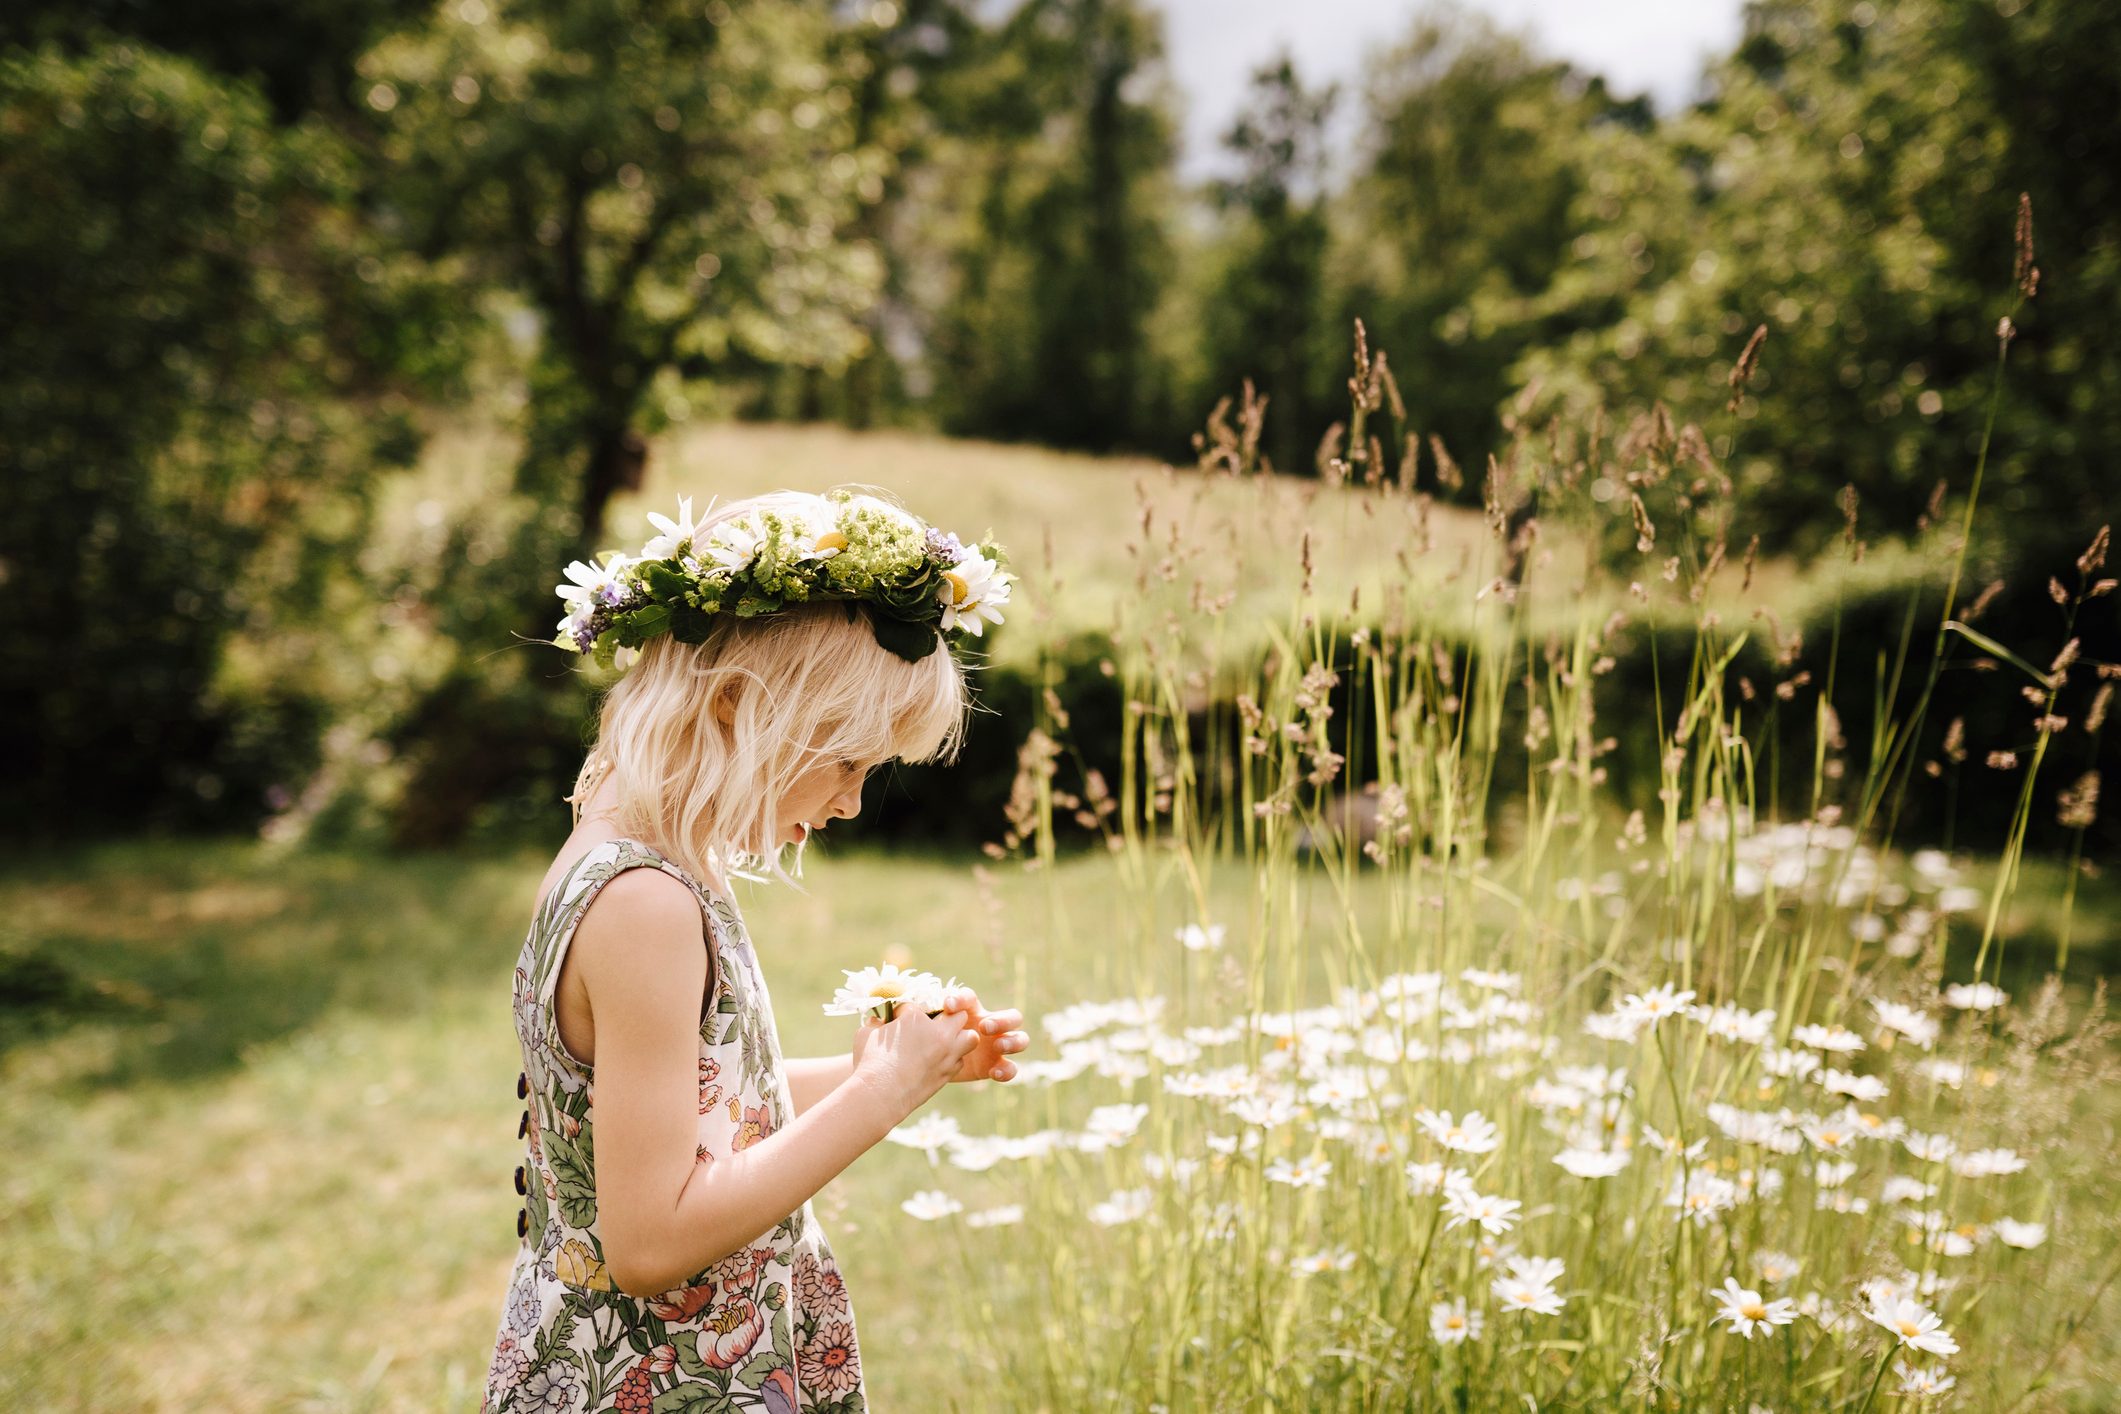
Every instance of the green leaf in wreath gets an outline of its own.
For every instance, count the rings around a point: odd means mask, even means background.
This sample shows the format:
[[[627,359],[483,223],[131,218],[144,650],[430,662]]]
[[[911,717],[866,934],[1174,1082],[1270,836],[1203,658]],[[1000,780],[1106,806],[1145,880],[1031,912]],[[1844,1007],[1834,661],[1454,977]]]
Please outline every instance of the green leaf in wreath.
[[[688,580],[663,562],[652,562],[642,567],[640,577],[654,598],[667,603],[681,598],[689,587]]]
[[[671,608],[661,604],[652,604],[626,615],[620,624],[628,637],[621,640],[628,646],[639,646],[639,643],[662,632],[670,625]]]
[[[879,645],[909,662],[919,662],[940,644],[940,638],[933,624],[909,622],[883,613],[872,614],[872,633]]]
[[[696,608],[682,603],[671,607],[671,632],[676,641],[687,644],[697,644],[705,641],[712,626],[712,617]]]

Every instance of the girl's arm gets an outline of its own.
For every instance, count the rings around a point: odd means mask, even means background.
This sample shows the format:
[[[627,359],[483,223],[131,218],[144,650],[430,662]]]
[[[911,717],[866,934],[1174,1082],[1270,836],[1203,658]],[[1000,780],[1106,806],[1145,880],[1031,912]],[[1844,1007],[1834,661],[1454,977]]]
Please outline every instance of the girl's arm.
[[[608,882],[583,916],[562,967],[578,969],[590,1002],[594,1042],[593,1122],[598,1221],[607,1272],[622,1292],[644,1298],[665,1291],[769,1231],[951,1080],[980,1039],[960,1012],[930,1018],[911,1008],[871,1037],[861,1065],[780,1131],[723,1159],[696,1160],[698,1027],[708,961],[698,900],[685,885],[661,871],[634,869]]]
[[[816,1058],[790,1058],[783,1061],[788,1080],[795,1112],[799,1117],[853,1074],[854,1059],[851,1052],[845,1055]]]

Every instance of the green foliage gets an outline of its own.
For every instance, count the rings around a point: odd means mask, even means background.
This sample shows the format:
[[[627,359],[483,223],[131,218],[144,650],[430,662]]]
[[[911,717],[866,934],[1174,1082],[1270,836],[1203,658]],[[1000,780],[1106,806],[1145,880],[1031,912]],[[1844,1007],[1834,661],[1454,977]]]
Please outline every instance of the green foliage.
[[[9,816],[76,824],[246,817],[269,786],[298,781],[317,727],[315,700],[297,669],[246,676],[227,651],[246,640],[284,663],[320,616],[334,570],[366,537],[365,485],[372,468],[414,450],[407,412],[377,368],[374,313],[393,289],[393,268],[360,248],[340,220],[350,181],[342,149],[319,130],[276,128],[256,91],[156,52],[116,44],[74,55],[57,48],[0,50],[0,559],[17,628],[0,648],[0,722],[32,763],[0,789]]]
[[[949,91],[949,140],[930,167],[937,210],[917,239],[937,239],[948,252],[948,290],[934,314],[932,342],[936,418],[949,431],[1093,450],[1142,445],[1171,433],[1175,419],[1168,373],[1151,352],[1152,321],[1170,274],[1168,217],[1175,194],[1169,179],[1175,146],[1168,102],[1148,83],[1161,50],[1160,25],[1141,0],[1028,0],[1013,10]]]
[[[1650,141],[1624,129],[1595,133],[1583,163],[1599,176],[1574,195],[1567,220],[1581,235],[1576,266],[1544,290],[1482,297],[1477,323],[1534,336],[1512,379],[1540,388],[1536,418],[1556,411],[1580,421],[1597,405],[1705,408],[1722,399],[1725,377],[1756,324],[1769,330],[1735,436],[1718,439],[1715,454],[1731,458],[1749,524],[1769,546],[1816,547],[1832,524],[1813,512],[1844,485],[1854,485],[1867,514],[1902,532],[1912,529],[1940,480],[1966,471],[1982,430],[2018,190],[2029,190],[2059,267],[2021,318],[2007,411],[1998,429],[1999,532],[2024,546],[2060,525],[2074,538],[2107,498],[2107,465],[2121,438],[2110,400],[2090,393],[2121,376],[2100,316],[2121,296],[2121,212],[2110,171],[2118,147],[2110,107],[2089,97],[2121,57],[2121,21],[2109,7],[1971,7],[1917,0],[1866,7],[1858,19],[1824,0],[1774,0],[1749,9],[1746,41],[1714,70],[1715,97],[1663,125]],[[2079,160],[2035,155],[2069,140]]]

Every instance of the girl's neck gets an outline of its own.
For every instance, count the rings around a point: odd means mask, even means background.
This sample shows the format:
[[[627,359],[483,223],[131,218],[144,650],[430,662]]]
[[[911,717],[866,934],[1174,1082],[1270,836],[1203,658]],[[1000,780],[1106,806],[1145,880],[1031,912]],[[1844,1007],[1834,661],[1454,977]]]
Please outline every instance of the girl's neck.
[[[614,775],[607,767],[587,797],[580,802],[572,843],[583,847],[620,838],[628,838],[618,818],[620,799]],[[727,900],[730,896],[727,886],[716,873],[708,870],[700,880],[720,898]]]

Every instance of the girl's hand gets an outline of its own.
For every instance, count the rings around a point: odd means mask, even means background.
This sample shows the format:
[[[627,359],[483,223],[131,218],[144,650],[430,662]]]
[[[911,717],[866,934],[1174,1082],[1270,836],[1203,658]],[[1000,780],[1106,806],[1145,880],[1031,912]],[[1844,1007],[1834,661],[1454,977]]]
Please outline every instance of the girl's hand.
[[[946,1003],[945,1016],[963,1014],[968,1027],[979,1038],[976,1047],[968,1054],[952,1080],[958,1082],[989,1080],[1004,1082],[1016,1076],[1017,1065],[1004,1057],[1025,1050],[1028,1045],[1028,1035],[1020,1029],[1023,1019],[1021,1012],[1013,1009],[990,1012],[983,1011],[973,990],[961,988],[952,993]]]
[[[962,1072],[966,1058],[978,1048],[979,1035],[967,1027],[964,1015],[946,1011],[931,1017],[917,1007],[899,1007],[890,1022],[880,1022],[872,1015],[864,1020],[854,1047],[856,1076],[872,1076],[901,1120],[913,1113]]]

